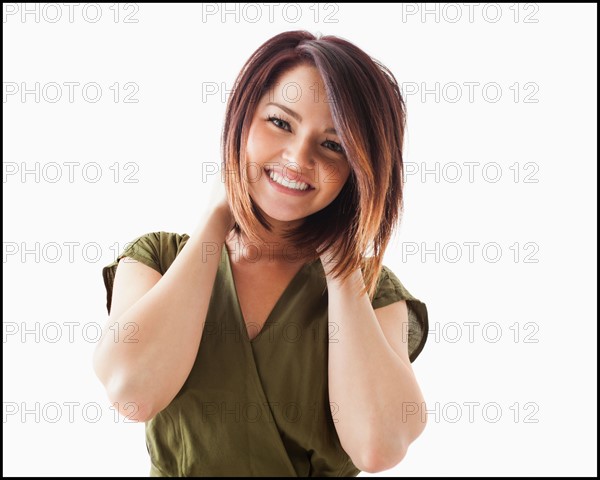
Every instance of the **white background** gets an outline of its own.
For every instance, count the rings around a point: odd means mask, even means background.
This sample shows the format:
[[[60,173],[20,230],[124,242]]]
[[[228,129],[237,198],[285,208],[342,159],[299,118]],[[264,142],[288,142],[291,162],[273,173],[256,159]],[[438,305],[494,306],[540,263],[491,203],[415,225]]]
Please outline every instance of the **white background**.
[[[596,475],[596,272],[597,5],[492,4],[294,5],[227,5],[233,11],[222,18],[224,5],[109,4],[74,7],[72,23],[67,5],[26,4],[40,13],[21,16],[25,4],[4,4],[3,32],[4,248],[4,379],[4,475],[149,475],[149,461],[144,441],[144,427],[116,415],[92,369],[93,338],[106,319],[106,297],[101,271],[130,240],[150,231],[192,232],[210,188],[202,178],[203,162],[220,162],[219,143],[227,91],[245,60],[262,43],[280,31],[300,29],[345,37],[388,66],[402,85],[408,108],[406,215],[383,260],[430,312],[430,334],[425,348],[413,366],[430,410],[428,426],[399,465],[381,475],[419,476],[526,475]],[[32,90],[39,81],[39,94],[20,95],[23,87]],[[94,82],[100,86],[102,97],[94,103]],[[67,82],[77,82],[70,102]],[[57,93],[53,81],[61,86],[62,97],[53,103]],[[67,162],[74,162],[72,183]]]

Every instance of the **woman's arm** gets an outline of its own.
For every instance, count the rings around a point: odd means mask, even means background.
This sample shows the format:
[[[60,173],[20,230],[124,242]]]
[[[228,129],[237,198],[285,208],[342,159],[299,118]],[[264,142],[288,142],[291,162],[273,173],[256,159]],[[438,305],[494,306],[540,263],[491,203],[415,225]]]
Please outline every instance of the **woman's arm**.
[[[197,354],[220,259],[221,248],[232,225],[228,207],[210,208],[179,254],[163,276],[149,267],[130,259],[120,262],[116,273],[113,292],[113,308],[102,336],[94,352],[94,370],[106,389],[111,402],[116,402],[120,412],[133,420],[145,421],[153,417],[170,403],[182,386],[190,372]],[[133,323],[136,327],[134,336],[114,335],[115,328],[122,334],[125,324]],[[131,415],[133,403],[135,414]]]
[[[359,268],[344,283],[332,279],[325,267],[327,276],[329,321],[336,325],[336,334],[329,339],[329,395],[335,427],[342,445],[357,467],[364,471],[374,473],[391,468],[402,460],[410,443],[420,435],[424,428],[426,419],[419,415],[414,415],[415,406],[424,406],[424,400],[409,361],[407,339],[403,332],[408,332],[408,316],[406,302],[400,301],[374,311],[367,295],[358,296],[359,288],[364,286],[364,279]],[[402,351],[396,352],[391,344],[401,345]],[[386,338],[392,331],[395,335],[393,339]],[[385,319],[386,329],[381,328]]]

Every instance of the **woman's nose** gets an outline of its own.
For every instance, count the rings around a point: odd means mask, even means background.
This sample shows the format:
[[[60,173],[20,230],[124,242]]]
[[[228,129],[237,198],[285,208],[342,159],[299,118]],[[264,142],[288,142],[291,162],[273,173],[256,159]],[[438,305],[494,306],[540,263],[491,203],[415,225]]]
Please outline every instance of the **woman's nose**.
[[[293,171],[297,171],[302,174],[307,174],[306,171],[314,168],[315,162],[312,154],[314,154],[308,141],[298,139],[289,143],[284,153],[283,158],[286,167]]]

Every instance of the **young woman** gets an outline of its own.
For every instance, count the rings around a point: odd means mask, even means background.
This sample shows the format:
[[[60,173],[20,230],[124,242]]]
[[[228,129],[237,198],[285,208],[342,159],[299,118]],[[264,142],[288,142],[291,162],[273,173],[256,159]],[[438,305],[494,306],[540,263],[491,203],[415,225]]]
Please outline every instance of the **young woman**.
[[[148,233],[134,240],[115,261],[103,269],[109,319],[94,355],[94,369],[121,414],[146,423],[146,441],[151,460],[150,476],[350,476],[389,469],[402,460],[409,446],[422,432],[426,423],[425,404],[411,365],[425,344],[428,327],[426,306],[408,293],[391,270],[382,264],[383,254],[402,210],[402,153],[406,111],[396,80],[389,70],[348,41],[332,36],[317,38],[304,30],[281,33],[264,43],[243,66],[228,101],[222,140],[223,152],[221,189],[211,200],[192,235],[161,232]],[[113,330],[131,333],[115,337]]]

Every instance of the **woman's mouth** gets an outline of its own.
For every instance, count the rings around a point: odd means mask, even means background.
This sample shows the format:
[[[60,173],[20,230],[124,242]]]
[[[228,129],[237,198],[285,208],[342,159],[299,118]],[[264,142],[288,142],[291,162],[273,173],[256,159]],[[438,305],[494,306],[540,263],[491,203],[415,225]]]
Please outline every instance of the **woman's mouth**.
[[[302,196],[306,195],[316,189],[306,182],[291,180],[285,176],[277,172],[265,168],[264,170],[267,176],[268,181],[273,188],[279,192],[284,193],[289,195]]]

